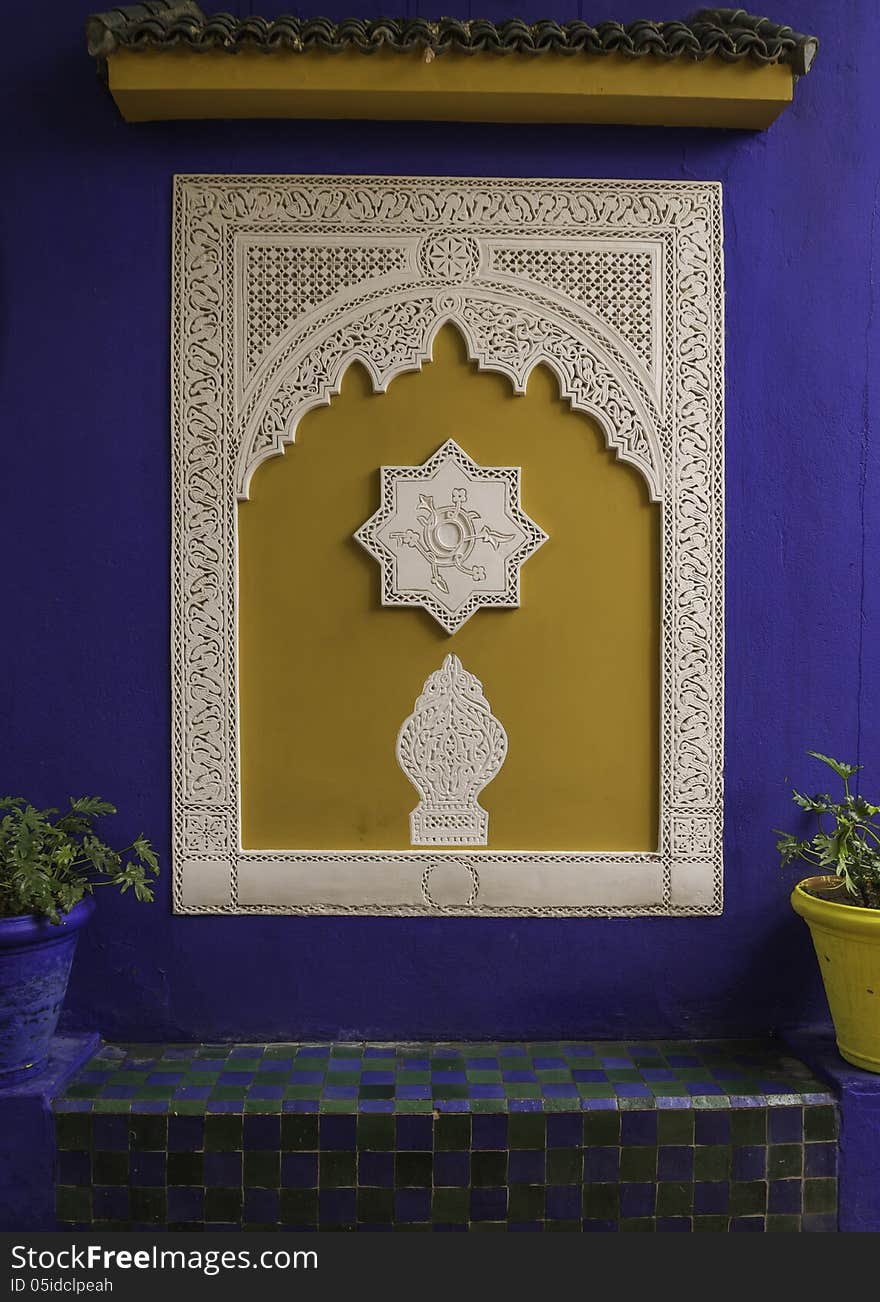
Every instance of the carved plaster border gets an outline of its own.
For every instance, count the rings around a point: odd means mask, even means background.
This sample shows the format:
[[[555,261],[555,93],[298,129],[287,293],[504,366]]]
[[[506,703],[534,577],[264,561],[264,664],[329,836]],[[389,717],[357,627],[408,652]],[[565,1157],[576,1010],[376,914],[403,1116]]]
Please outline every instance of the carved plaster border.
[[[172,623],[174,908],[176,912],[521,916],[715,914],[722,908],[723,616],[723,285],[719,183],[282,176],[183,176],[175,178],[172,373],[173,485]],[[290,442],[305,411],[329,402],[351,360],[360,359],[380,392],[398,374],[421,367],[441,325],[455,322],[480,368],[502,371],[521,393],[535,364],[550,365],[570,406],[595,416],[616,456],[638,467],[662,510],[662,576],[660,820],[657,853],[242,851],[240,836],[238,752],[236,507],[256,466]]]

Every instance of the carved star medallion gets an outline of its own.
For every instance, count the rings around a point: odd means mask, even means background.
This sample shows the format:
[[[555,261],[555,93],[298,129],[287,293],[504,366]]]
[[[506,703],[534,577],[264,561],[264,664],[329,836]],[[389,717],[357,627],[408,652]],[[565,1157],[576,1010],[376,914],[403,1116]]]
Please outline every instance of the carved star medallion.
[[[520,467],[483,467],[472,461],[457,443],[450,439],[420,467],[381,467],[381,502],[378,509],[353,536],[379,563],[381,568],[381,602],[387,606],[422,606],[447,632],[453,634],[481,607],[512,608],[520,606],[520,568],[549,537],[520,507]]]

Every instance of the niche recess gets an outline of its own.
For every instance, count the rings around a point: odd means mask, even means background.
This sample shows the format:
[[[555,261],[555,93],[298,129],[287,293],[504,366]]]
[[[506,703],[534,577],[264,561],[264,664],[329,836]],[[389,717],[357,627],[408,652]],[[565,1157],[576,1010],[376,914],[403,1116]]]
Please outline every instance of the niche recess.
[[[174,247],[174,907],[181,912],[539,915],[714,913],[721,909],[722,693],[723,355],[720,187],[713,183],[506,181],[490,179],[192,176],[176,180]],[[481,466],[521,466],[523,508],[551,537],[524,565],[520,607],[477,611],[452,637],[424,610],[380,607],[377,563],[351,536],[378,507],[380,465],[419,466],[451,437]],[[394,761],[394,737],[425,682],[450,652],[477,676],[510,741],[504,767],[480,799],[492,818],[485,848],[412,848],[406,821],[415,793]]]

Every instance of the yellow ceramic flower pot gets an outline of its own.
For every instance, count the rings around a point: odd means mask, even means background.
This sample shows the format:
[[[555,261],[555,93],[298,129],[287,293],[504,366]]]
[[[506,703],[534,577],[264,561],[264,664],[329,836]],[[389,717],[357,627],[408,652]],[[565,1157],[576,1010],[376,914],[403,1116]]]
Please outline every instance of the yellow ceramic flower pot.
[[[791,902],[795,911],[804,918],[810,929],[834,1026],[838,1050],[847,1061],[868,1071],[880,1073],[880,909],[868,909],[840,902],[837,897],[848,899],[842,881],[836,878],[814,877],[799,883],[792,893]],[[805,887],[822,891],[824,899],[809,893]]]

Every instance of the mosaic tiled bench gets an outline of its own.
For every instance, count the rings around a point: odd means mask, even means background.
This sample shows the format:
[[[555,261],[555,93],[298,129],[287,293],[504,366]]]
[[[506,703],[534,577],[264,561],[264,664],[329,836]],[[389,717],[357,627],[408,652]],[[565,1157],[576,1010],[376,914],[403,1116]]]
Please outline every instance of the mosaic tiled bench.
[[[808,1231],[836,1231],[838,1114],[834,1096],[798,1061],[763,1042],[647,1042],[643,1043],[104,1045],[56,1101],[58,1221],[61,1229],[233,1230]]]

